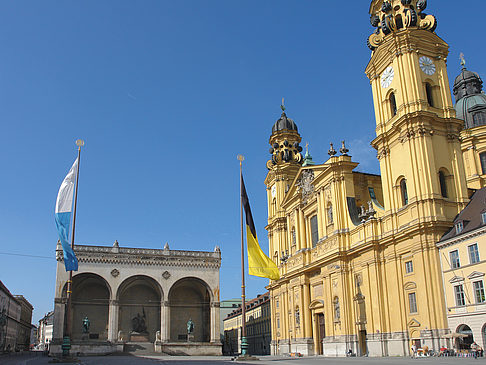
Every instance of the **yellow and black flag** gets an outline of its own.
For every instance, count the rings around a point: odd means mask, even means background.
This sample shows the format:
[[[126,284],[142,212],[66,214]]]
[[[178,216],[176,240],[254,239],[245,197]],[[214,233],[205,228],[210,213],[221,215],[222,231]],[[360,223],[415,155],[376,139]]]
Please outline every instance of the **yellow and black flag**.
[[[276,265],[262,250],[259,245],[248,199],[243,179],[241,175],[241,196],[242,202],[245,212],[246,221],[247,243],[249,274],[254,276],[265,277],[274,280],[279,280],[279,272]]]

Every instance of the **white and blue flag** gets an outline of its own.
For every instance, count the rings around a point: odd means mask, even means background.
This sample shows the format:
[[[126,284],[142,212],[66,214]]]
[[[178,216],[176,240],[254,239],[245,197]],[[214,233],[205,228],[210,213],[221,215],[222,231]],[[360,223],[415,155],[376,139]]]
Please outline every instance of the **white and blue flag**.
[[[62,245],[65,267],[66,271],[78,271],[78,261],[68,239],[69,235],[73,203],[73,197],[76,179],[76,175],[78,170],[78,158],[77,158],[62,183],[59,190],[56,203],[55,212],[55,219],[60,241]]]

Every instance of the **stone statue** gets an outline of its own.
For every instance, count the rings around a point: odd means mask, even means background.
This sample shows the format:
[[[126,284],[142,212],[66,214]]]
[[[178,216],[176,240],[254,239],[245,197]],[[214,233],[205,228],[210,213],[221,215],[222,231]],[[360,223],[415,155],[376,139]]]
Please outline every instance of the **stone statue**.
[[[145,321],[146,316],[145,313],[144,308],[143,310],[143,315],[140,315],[140,313],[137,313],[137,316],[132,319],[132,328],[133,332],[143,333],[147,332],[147,327]]]
[[[192,334],[194,330],[194,321],[193,323],[192,319],[188,319],[190,320],[187,323],[187,332],[188,334]]]
[[[159,342],[161,341],[161,333],[162,332],[158,331],[156,333],[156,338],[155,340]]]
[[[82,322],[83,326],[83,333],[87,334],[88,333],[89,333],[90,322],[87,316],[86,315]]]

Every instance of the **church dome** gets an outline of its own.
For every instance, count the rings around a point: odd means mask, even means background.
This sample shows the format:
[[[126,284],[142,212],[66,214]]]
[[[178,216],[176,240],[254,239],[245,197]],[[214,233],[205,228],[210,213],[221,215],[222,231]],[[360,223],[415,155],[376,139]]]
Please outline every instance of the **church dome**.
[[[482,86],[483,82],[477,73],[470,71],[463,67],[461,74],[456,77],[453,87],[453,91],[456,102],[455,108],[457,118],[464,120],[466,129],[472,128],[481,125],[486,125],[486,96],[482,90]]]
[[[280,118],[276,121],[272,128],[272,134],[279,131],[287,130],[299,132],[297,126],[293,120],[287,117],[285,112],[283,111]]]

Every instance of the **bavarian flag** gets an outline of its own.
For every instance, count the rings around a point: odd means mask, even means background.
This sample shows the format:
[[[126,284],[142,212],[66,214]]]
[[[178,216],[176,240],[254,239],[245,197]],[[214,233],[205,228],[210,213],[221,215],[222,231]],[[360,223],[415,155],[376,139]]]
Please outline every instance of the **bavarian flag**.
[[[278,269],[276,265],[262,250],[259,245],[253,220],[248,198],[244,183],[243,176],[241,176],[241,194],[242,204],[245,210],[246,224],[247,246],[248,258],[249,274],[254,276],[265,277],[273,280],[277,280],[280,278]]]

